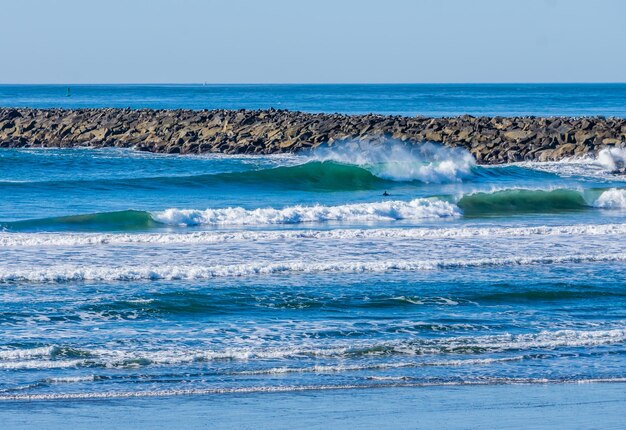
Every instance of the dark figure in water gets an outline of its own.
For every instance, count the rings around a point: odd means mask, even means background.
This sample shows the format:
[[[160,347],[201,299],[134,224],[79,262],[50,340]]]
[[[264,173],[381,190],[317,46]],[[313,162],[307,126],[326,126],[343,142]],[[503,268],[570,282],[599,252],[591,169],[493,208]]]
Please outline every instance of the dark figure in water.
[[[67,92],[66,96],[68,97],[72,96],[71,95],[70,87],[67,88]]]
[[[390,194],[386,191],[384,191],[383,196],[390,196]]]

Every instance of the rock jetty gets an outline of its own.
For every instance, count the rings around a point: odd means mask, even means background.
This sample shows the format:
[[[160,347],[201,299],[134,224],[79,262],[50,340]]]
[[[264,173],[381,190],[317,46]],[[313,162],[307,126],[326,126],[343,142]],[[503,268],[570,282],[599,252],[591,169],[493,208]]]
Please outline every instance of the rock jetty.
[[[121,147],[160,153],[198,154],[202,153],[261,154],[295,152],[323,145],[334,145],[341,141],[364,140],[375,142],[390,139],[411,143],[429,141],[468,149],[481,164],[494,164],[530,160],[546,161],[597,153],[601,148],[626,144],[626,119],[597,117],[474,117],[469,115],[439,118],[367,115],[317,114],[270,109],[266,110],[162,110],[100,109],[24,109],[0,108],[0,148],[45,147]]]

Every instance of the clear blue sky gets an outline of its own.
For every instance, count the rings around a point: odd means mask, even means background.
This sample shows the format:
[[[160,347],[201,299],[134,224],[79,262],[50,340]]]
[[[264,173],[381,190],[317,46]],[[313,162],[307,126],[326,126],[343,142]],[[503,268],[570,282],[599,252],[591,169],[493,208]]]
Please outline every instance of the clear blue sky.
[[[390,82],[626,82],[626,0],[299,0],[0,0],[0,83],[195,83]]]

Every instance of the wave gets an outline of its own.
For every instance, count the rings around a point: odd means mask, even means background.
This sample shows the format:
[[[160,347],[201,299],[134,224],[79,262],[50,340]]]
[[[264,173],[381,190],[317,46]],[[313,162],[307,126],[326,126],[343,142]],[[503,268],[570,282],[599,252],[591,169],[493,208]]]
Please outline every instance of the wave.
[[[179,233],[43,233],[36,234],[9,232],[0,232],[0,247],[76,246],[132,244],[201,244],[239,242],[309,240],[330,240],[415,239],[445,239],[550,236],[615,235],[626,234],[626,223],[618,224],[589,224],[550,226],[508,227],[468,227],[446,228],[410,228],[303,230],[276,230],[262,231],[252,230],[230,231],[202,231]]]
[[[0,185],[20,188],[41,187],[56,189],[63,188],[142,188],[193,187],[211,188],[220,190],[228,186],[315,191],[352,191],[391,188],[395,182],[434,183],[459,182],[474,175],[475,160],[467,150],[459,148],[449,148],[428,143],[410,145],[400,142],[388,141],[379,145],[366,142],[344,142],[331,148],[318,149],[307,156],[299,156],[288,158],[283,166],[272,166],[248,170],[205,174],[141,177],[65,179],[24,181],[8,179],[0,181]]]
[[[380,189],[391,187],[393,182],[377,176],[363,167],[330,161],[307,160],[302,164],[273,167],[256,170],[250,170],[209,174],[161,176],[132,178],[102,178],[62,180],[26,181],[0,180],[1,185],[21,188],[25,187],[52,188],[56,189],[60,187],[95,188],[102,189],[103,187],[112,189],[127,188],[157,188],[161,189],[169,187],[195,187],[221,189],[230,185],[260,188],[280,188],[290,190],[323,191],[350,191]]]
[[[620,189],[611,189],[604,192],[593,202],[593,206],[596,207],[606,209],[626,209],[626,190]]]
[[[235,183],[241,185],[252,185],[256,186],[277,185],[289,189],[331,191],[343,191],[381,189],[390,185],[389,181],[377,176],[365,168],[360,166],[330,161],[309,161],[303,164],[292,166],[284,166],[261,170],[231,173],[225,173],[209,176],[205,176],[201,178],[204,184],[211,182],[216,183]]]
[[[590,208],[621,210],[626,209],[626,190],[615,188],[609,189],[588,189],[584,190],[560,189],[543,190],[539,189],[508,189],[489,192],[480,192],[468,194],[461,197],[456,203],[462,211],[464,216],[472,217],[511,214],[538,213],[559,213],[586,210]]]
[[[185,209],[169,209],[151,214],[154,220],[163,224],[184,226],[203,225],[249,225],[310,223],[334,221],[341,222],[370,222],[431,219],[457,217],[461,215],[457,207],[450,203],[444,201],[431,199],[416,199],[409,201],[389,201],[331,206],[316,205],[312,206],[294,206],[281,209],[265,208],[250,210],[239,207],[201,210]]]
[[[598,154],[597,159],[598,164],[599,164],[607,170],[612,172],[623,171],[626,166],[626,147],[614,147],[612,148],[605,148],[601,150]]]
[[[350,273],[405,271],[423,271],[427,270],[531,265],[540,264],[555,264],[626,261],[626,253],[616,253],[614,254],[581,254],[558,256],[538,256],[491,258],[468,260],[459,259],[414,261],[398,260],[391,260],[371,262],[357,262],[309,263],[298,261],[275,263],[264,262],[243,264],[211,266],[187,265],[119,267],[86,267],[78,265],[60,265],[43,268],[21,269],[0,268],[0,282],[54,282],[59,283],[89,281],[103,282],[112,281],[174,280],[191,280],[260,275],[291,274]]]
[[[150,212],[133,210],[76,215],[0,223],[0,229],[7,231],[53,231],[74,230],[78,231],[141,230],[166,226],[236,226],[317,223],[332,222],[355,223],[386,222],[403,220],[414,221],[429,219],[457,218],[463,216],[472,217],[532,213],[556,213],[585,210],[590,208],[613,209],[626,209],[626,190],[613,188],[608,190],[590,190],[582,191],[566,189],[543,190],[509,189],[490,192],[479,192],[463,195],[453,204],[454,199],[418,198],[408,201],[392,200],[331,206],[320,205],[304,206],[299,205],[280,208],[264,208],[248,209],[241,207],[211,208],[203,210],[170,208],[163,211]],[[134,239],[124,239],[126,243]],[[4,238],[0,237],[0,245]],[[105,235],[101,240],[107,240]]]
[[[592,178],[612,182],[625,180],[624,174],[626,171],[626,147],[614,147],[612,148],[604,148],[598,152],[597,156],[572,157],[556,161],[543,162],[529,161],[509,164],[510,167],[516,166],[541,172],[552,174],[563,177],[573,177]]]
[[[47,218],[0,223],[0,228],[9,231],[53,231],[74,229],[80,231],[133,230],[139,230],[168,225],[175,226],[213,225],[218,226],[316,223],[332,221],[341,222],[372,222],[406,220],[415,220],[456,217],[461,215],[457,207],[451,203],[434,199],[416,199],[409,201],[389,201],[331,206],[318,205],[310,206],[289,206],[281,209],[269,208],[247,209],[240,207],[232,207],[202,210],[192,209],[177,209],[173,208],[158,212],[149,212],[132,210]]]
[[[89,214],[72,215],[66,216],[7,222],[0,223],[0,229],[11,231],[42,231],[51,230],[53,231],[62,230],[96,231],[119,230],[135,230],[146,229],[157,225],[148,212],[132,210],[125,211],[105,212]]]
[[[557,354],[558,348],[588,348],[596,346],[621,345],[626,339],[626,331],[623,327],[603,330],[545,330],[540,332],[520,334],[507,333],[487,335],[432,338],[418,338],[407,340],[355,341],[325,345],[295,344],[287,346],[269,346],[261,344],[254,346],[235,346],[224,348],[176,348],[140,351],[109,349],[97,349],[84,351],[84,355],[92,358],[79,362],[75,360],[56,360],[54,356],[42,357],[38,360],[10,361],[0,361],[0,368],[4,365],[28,369],[55,367],[97,367],[116,368],[157,365],[180,365],[192,363],[232,360],[250,361],[255,360],[277,360],[310,358],[315,359],[335,359],[342,360],[376,356],[420,357],[420,361],[413,361],[397,366],[444,367],[481,365],[509,361],[540,358],[535,355],[547,351]],[[367,363],[375,368],[392,367],[387,363]],[[495,358],[484,355],[513,353],[517,355]],[[441,359],[456,354],[462,354],[468,358],[450,359]],[[251,371],[228,371],[229,374],[252,374]],[[359,363],[359,369],[336,369],[341,370],[363,370],[363,364]],[[521,351],[530,351],[529,355],[520,356]],[[253,373],[268,373],[268,369],[264,369]]]
[[[407,388],[449,386],[480,386],[495,385],[570,384],[611,383],[621,383],[626,382],[626,378],[617,377],[613,378],[580,378],[576,379],[518,378],[502,378],[491,377],[472,380],[462,380],[454,381],[444,380],[425,382],[409,382],[346,384],[272,386],[257,386],[233,388],[168,389],[144,391],[124,391],[60,393],[0,395],[0,401],[31,401],[64,400],[113,399],[184,396],[231,394],[276,393],[284,393],[310,391],[343,390],[360,390],[374,388]]]
[[[589,206],[581,192],[567,189],[559,189],[547,191],[537,190],[514,189],[486,193],[482,192],[466,195],[459,199],[457,204],[466,216],[494,215],[503,214],[530,213],[557,213],[567,211],[583,210]]]
[[[424,183],[443,183],[458,182],[473,176],[473,171],[476,164],[473,156],[465,148],[454,148],[442,146],[427,142],[418,145],[405,143],[398,141],[389,140],[378,144],[366,141],[347,141],[338,145],[314,149],[311,157],[316,160],[336,162],[364,167],[377,177],[389,180],[406,182],[417,181]]]

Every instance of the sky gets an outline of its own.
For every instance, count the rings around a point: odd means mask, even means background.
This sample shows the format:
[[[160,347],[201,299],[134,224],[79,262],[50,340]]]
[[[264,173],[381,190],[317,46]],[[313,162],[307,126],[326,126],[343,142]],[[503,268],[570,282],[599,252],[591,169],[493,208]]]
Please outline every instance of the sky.
[[[394,83],[545,82],[626,82],[626,0],[257,0],[0,0],[0,83]]]

